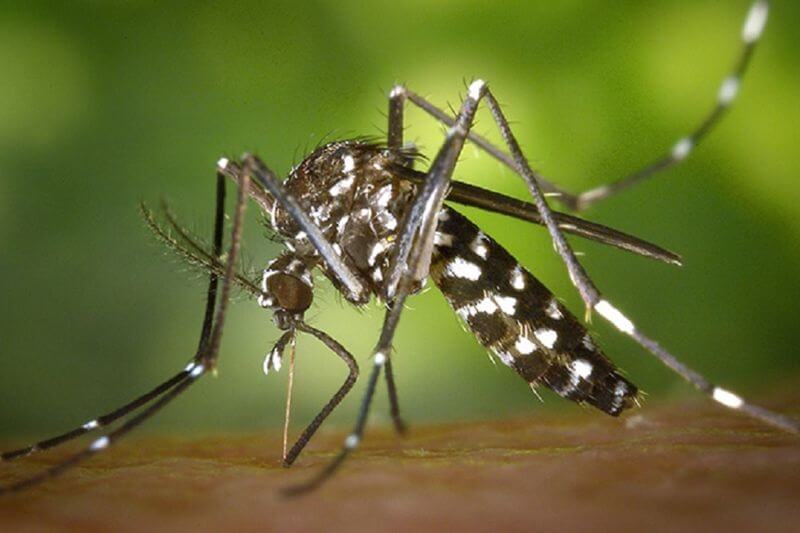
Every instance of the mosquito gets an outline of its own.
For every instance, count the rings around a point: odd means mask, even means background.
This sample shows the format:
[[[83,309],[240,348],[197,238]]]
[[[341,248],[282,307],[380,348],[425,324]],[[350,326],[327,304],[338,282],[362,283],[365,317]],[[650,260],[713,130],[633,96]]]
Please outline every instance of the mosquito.
[[[392,367],[392,342],[408,297],[418,293],[430,278],[481,345],[535,388],[542,386],[565,398],[616,417],[637,404],[640,390],[619,371],[584,326],[563,304],[501,245],[453,207],[453,203],[472,206],[545,226],[585,306],[586,320],[595,312],[717,403],[781,429],[800,434],[798,421],[748,402],[735,393],[710,382],[649,337],[601,293],[582,267],[564,234],[572,234],[670,264],[680,265],[679,255],[627,234],[550,208],[546,195],[573,210],[583,210],[683,161],[708,134],[732,104],[768,17],[768,2],[756,0],[748,10],[741,33],[743,47],[731,73],[722,81],[714,107],[698,126],[653,163],[621,179],[576,195],[563,190],[531,169],[492,90],[482,79],[474,80],[454,117],[403,85],[396,85],[389,93],[387,142],[358,139],[331,142],[316,149],[282,180],[257,156],[249,153],[238,160],[223,158],[217,162],[217,189],[213,245],[210,251],[164,206],[164,223],[144,204],[141,211],[153,231],[170,248],[209,273],[206,308],[197,351],[182,371],[131,402],[58,436],[1,455],[3,462],[49,449],[90,432],[118,424],[77,453],[31,477],[0,487],[3,493],[27,488],[65,471],[116,442],[217,366],[220,342],[231,290],[236,285],[256,298],[259,306],[272,312],[274,322],[283,333],[263,363],[266,373],[280,368],[285,349],[293,347],[298,333],[312,335],[342,360],[350,370],[344,383],[284,454],[284,465],[292,465],[316,431],[353,387],[360,373],[356,358],[334,338],[308,324],[303,317],[314,301],[314,271],[320,271],[349,303],[361,307],[375,298],[387,305],[356,423],[335,458],[307,482],[288,489],[294,495],[316,488],[334,474],[362,440],[376,387],[383,373],[388,390],[393,423],[398,432],[405,432]],[[506,165],[524,181],[533,200],[531,204],[452,179],[456,163],[467,140]],[[265,267],[259,283],[236,271],[244,213],[247,202],[251,199],[267,217],[287,249]],[[405,105],[415,105],[446,126],[446,138],[430,163],[403,143]],[[471,130],[478,105],[486,104],[505,144],[506,152]],[[225,187],[228,178],[238,186],[228,252],[222,254]],[[425,172],[414,168],[425,163]]]

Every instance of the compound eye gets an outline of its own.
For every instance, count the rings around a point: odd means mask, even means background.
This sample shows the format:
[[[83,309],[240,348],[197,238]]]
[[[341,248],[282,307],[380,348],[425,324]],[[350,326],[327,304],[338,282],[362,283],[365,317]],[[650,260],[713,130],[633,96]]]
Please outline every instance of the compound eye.
[[[283,309],[293,314],[299,314],[304,312],[310,307],[313,297],[312,288],[301,278],[294,275],[281,272],[273,274],[267,279],[266,288],[266,292],[274,298],[276,307]]]

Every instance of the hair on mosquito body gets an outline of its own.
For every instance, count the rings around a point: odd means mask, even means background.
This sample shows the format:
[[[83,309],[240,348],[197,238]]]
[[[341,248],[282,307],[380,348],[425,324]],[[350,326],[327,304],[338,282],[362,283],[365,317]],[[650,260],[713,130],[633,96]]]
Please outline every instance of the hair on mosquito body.
[[[355,424],[334,459],[307,482],[287,489],[289,495],[313,490],[331,477],[362,442],[375,390],[383,377],[388,391],[392,423],[399,434],[405,431],[392,362],[393,340],[409,297],[421,292],[429,282],[437,288],[464,326],[495,360],[518,374],[532,389],[546,388],[563,398],[615,417],[637,406],[642,394],[633,377],[621,372],[585,324],[593,315],[606,321],[717,404],[786,431],[800,433],[799,421],[756,405],[699,374],[650,337],[593,282],[564,235],[580,237],[670,265],[681,265],[680,255],[632,235],[553,208],[552,203],[580,212],[686,160],[719,122],[740,93],[742,79],[767,20],[768,2],[756,0],[746,14],[740,36],[741,50],[730,73],[722,79],[713,105],[698,125],[642,169],[575,195],[531,167],[489,83],[479,78],[470,82],[458,108],[445,112],[406,85],[396,85],[388,91],[388,126],[385,140],[365,137],[321,142],[281,180],[255,153],[217,161],[214,229],[210,246],[183,226],[165,203],[159,215],[142,203],[141,212],[149,228],[164,245],[209,276],[204,317],[196,353],[178,373],[131,402],[54,437],[1,455],[3,462],[41,452],[95,431],[102,433],[81,450],[35,475],[0,487],[0,493],[27,488],[59,474],[105,449],[145,421],[217,366],[222,332],[232,290],[239,289],[271,315],[280,335],[262,364],[267,375],[280,371],[288,357],[290,391],[285,408],[288,420],[296,340],[300,334],[312,337],[345,363],[348,373],[343,383],[290,447],[285,426],[283,464],[291,466],[326,419],[351,391],[362,372],[355,356],[333,336],[311,325],[306,317],[314,303],[319,278],[326,278],[340,298],[359,309],[375,300],[385,306],[384,320],[367,366],[366,386]],[[464,205],[544,226],[585,308],[582,321],[501,244],[453,206]],[[531,201],[525,201],[452,179],[466,142],[508,167],[525,185]],[[284,249],[256,275],[240,268],[242,224],[246,205],[253,204]],[[444,127],[444,141],[428,159],[404,142],[405,110],[417,107]],[[500,147],[472,130],[478,107],[486,106],[503,142]],[[223,248],[226,184],[229,179],[238,187],[227,250]]]

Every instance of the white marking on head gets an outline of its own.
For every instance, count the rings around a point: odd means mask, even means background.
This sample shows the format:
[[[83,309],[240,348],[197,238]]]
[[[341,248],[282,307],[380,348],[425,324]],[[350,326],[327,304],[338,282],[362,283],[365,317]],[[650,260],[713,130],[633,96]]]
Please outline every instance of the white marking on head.
[[[217,168],[222,171],[224,171],[227,167],[229,163],[229,159],[224,157],[220,158],[217,162]]]
[[[460,257],[455,257],[452,261],[448,263],[445,271],[449,276],[476,281],[480,278],[482,272],[479,266]]]
[[[752,6],[749,11],[742,29],[742,38],[745,43],[752,43],[759,39],[765,26],[768,16],[768,3],[763,0],[757,0]]]
[[[453,235],[437,231],[434,234],[434,245],[438,246],[447,247],[451,247],[453,243]]]
[[[360,440],[359,436],[355,434],[351,434],[345,439],[344,446],[346,449],[351,450],[355,448],[359,445]]]
[[[102,436],[90,444],[89,449],[92,451],[99,451],[106,448],[110,444],[110,440],[108,436]]]
[[[736,98],[740,85],[740,79],[736,76],[728,76],[723,82],[720,87],[718,95],[718,101],[720,105],[727,106]]]
[[[507,296],[501,296],[497,295],[493,297],[495,301],[504,313],[510,316],[514,316],[516,312],[517,299],[513,297]]]
[[[563,318],[563,314],[560,309],[558,303],[555,298],[552,298],[549,303],[545,311],[548,316],[553,319],[557,320]]]
[[[595,306],[595,310],[602,316],[611,322],[616,328],[625,333],[630,334],[634,332],[635,328],[632,322],[606,300],[600,300]]]
[[[524,275],[520,266],[518,265],[511,271],[510,280],[511,286],[516,290],[520,291],[524,289],[526,285]]]
[[[375,366],[383,366],[386,362],[387,361],[387,357],[385,353],[381,351],[379,351],[375,353],[373,361],[374,361]]]
[[[515,344],[515,348],[520,354],[524,355],[528,355],[532,353],[537,349],[537,345],[533,342],[527,337],[522,335],[517,338]]]
[[[486,84],[484,80],[480,79],[477,79],[470,84],[468,91],[468,95],[470,99],[477,101],[481,96],[483,91]]]
[[[737,395],[729,391],[715,386],[712,396],[714,400],[732,409],[739,409],[744,403],[743,399]]]
[[[343,165],[343,172],[347,173],[355,169],[355,161],[352,155],[347,154],[342,157]]]
[[[689,138],[683,138],[678,141],[673,147],[671,153],[672,158],[677,161],[681,161],[685,159],[693,149],[694,145],[693,141]]]
[[[558,339],[558,335],[556,331],[552,329],[544,328],[535,330],[534,334],[539,341],[548,349],[552,349]]]
[[[258,296],[258,304],[263,308],[272,308],[275,304],[275,299],[271,296],[266,296],[262,294]]]
[[[481,232],[479,232],[470,244],[470,249],[477,255],[483,259],[487,259],[489,250],[486,244],[485,244],[487,240],[485,235]]]
[[[329,194],[332,196],[336,196],[340,195],[344,193],[351,188],[353,184],[355,179],[355,175],[351,175],[344,179],[337,181],[329,190]]]
[[[437,220],[441,222],[446,222],[449,218],[449,214],[447,209],[442,209],[438,212],[437,216]]]
[[[583,359],[577,359],[571,363],[570,367],[574,375],[578,376],[579,378],[586,379],[592,374],[593,370],[593,365],[589,362]]]
[[[84,430],[89,431],[97,428],[100,427],[99,421],[95,419],[85,423],[82,427]]]

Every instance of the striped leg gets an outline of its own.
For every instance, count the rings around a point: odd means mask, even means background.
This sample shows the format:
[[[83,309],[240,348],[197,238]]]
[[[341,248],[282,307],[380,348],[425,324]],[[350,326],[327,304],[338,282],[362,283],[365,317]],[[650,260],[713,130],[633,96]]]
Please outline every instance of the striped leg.
[[[608,300],[602,299],[595,305],[595,310],[619,330],[632,338],[667,366],[710,398],[728,408],[739,411],[768,424],[792,433],[800,433],[800,422],[791,418],[750,403],[731,391],[713,384],[704,377],[681,362],[658,343],[647,336],[635,327],[632,321],[616,308]]]
[[[0,494],[22,490],[62,473],[106,448],[149,418],[184,391],[208,370],[215,368],[230,291],[230,287],[240,243],[242,221],[246,203],[249,180],[245,175],[240,185],[222,291],[218,306],[216,302],[218,289],[218,276],[214,272],[210,276],[206,308],[197,351],[192,361],[180,372],[148,393],[112,412],[90,421],[78,428],[30,447],[3,455],[3,459],[16,457],[61,444],[92,430],[101,428],[153,400],[147,407],[115,429],[94,440],[89,446],[35,475],[1,487]],[[221,255],[224,211],[224,176],[217,174],[217,208],[215,216],[214,253],[217,258]]]
[[[756,46],[763,32],[768,16],[769,6],[767,0],[756,0],[751,6],[746,16],[742,29],[741,36],[743,44],[740,54],[729,75],[724,78],[720,86],[715,104],[695,129],[675,143],[669,151],[646,166],[610,183],[576,194],[571,193],[557,186],[536,171],[532,172],[543,191],[550,193],[561,203],[572,210],[582,210],[610,197],[684,161],[694,149],[717,125],[735,100]],[[454,118],[421,96],[402,86],[397,86],[390,92],[390,97],[400,102],[407,100],[423,110],[437,120],[449,126],[454,125]],[[470,132],[469,140],[515,172],[521,172],[513,157],[506,153],[478,134]],[[390,119],[392,115],[392,109],[390,105]],[[402,130],[402,119],[399,123]]]

